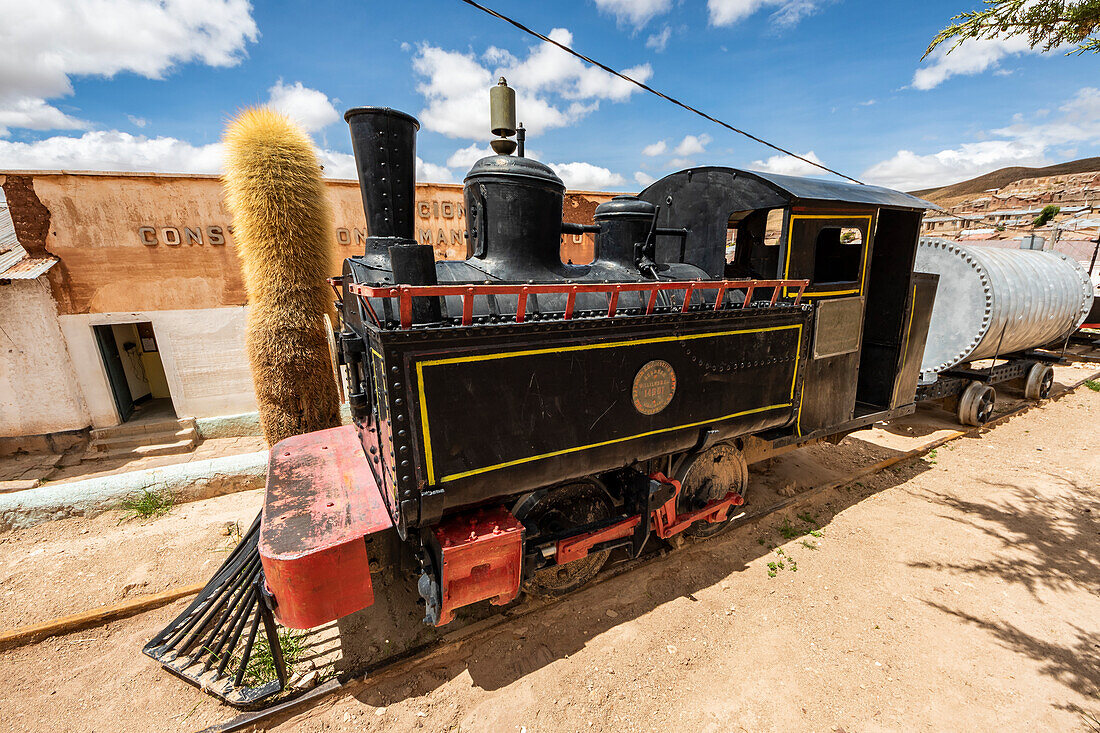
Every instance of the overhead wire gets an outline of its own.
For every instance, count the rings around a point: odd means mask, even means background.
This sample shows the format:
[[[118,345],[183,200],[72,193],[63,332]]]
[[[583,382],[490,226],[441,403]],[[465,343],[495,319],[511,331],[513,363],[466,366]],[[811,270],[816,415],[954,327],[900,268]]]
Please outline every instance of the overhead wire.
[[[859,185],[866,185],[861,181],[766,140],[717,118],[656,89],[636,79],[618,71],[562,43],[534,30],[514,19],[485,6],[473,0],[460,0],[466,4],[507,23],[526,33],[554,46],[587,63],[597,67],[654,95],[727,129],[750,139],[769,148]]]
[[[461,0],[461,2],[509,24],[521,31],[552,45],[571,55],[612,75],[630,83],[654,95],[720,126],[776,151],[859,185],[868,185],[861,181],[764,139],[749,132],[734,126],[678,99],[658,90],[591,57],[581,53],[569,46],[530,28],[517,20],[473,0]],[[944,210],[942,215],[971,223],[986,223],[982,217],[967,217]],[[1028,230],[1027,227],[1015,226],[1005,226],[1006,229]]]

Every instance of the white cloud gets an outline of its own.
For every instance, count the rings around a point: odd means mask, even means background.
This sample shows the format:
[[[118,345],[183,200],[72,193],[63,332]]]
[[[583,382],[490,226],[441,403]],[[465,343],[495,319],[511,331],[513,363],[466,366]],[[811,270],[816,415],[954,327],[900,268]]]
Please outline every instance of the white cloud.
[[[308,132],[315,132],[340,119],[340,115],[327,96],[323,92],[303,86],[300,81],[286,86],[280,78],[269,90],[270,95],[268,104],[276,110],[288,116]]]
[[[1089,87],[1080,89],[1071,99],[1058,108],[1062,115],[1041,124],[1030,124],[1018,121],[1008,127],[992,130],[993,135],[1008,137],[1030,146],[1056,146],[1075,143],[1100,141],[1100,89]],[[1040,109],[1033,114],[1037,118],[1048,119],[1051,114],[1050,110]]]
[[[748,169],[771,173],[797,176],[826,175],[825,171],[795,157],[783,154],[777,154],[765,160],[756,160],[748,165]],[[801,156],[818,164],[823,162],[812,150]]]
[[[171,137],[150,138],[117,131],[91,131],[79,137],[56,136],[29,143],[0,141],[0,166],[9,169],[56,169],[165,172],[188,173],[217,173],[222,168],[222,146],[217,143],[199,146]]]
[[[41,98],[22,97],[17,99],[12,99],[0,104],[0,137],[6,137],[9,133],[9,128],[22,128],[40,130],[71,129],[83,129],[89,125],[85,122],[67,115]]]
[[[625,186],[626,181],[620,174],[614,173],[608,169],[585,162],[572,162],[550,164],[553,169],[559,176],[569,189],[580,190],[603,190]]]
[[[1080,143],[1100,143],[1100,89],[1088,87],[1080,90],[1058,109],[1060,114],[1054,115],[1048,110],[1039,110],[1032,117],[1047,120],[1041,123],[1017,121],[1010,126],[990,131],[989,135],[996,138],[961,144],[955,147],[924,155],[908,150],[899,150],[894,156],[871,167],[863,174],[865,179],[902,190],[912,190],[944,185],[966,179],[1008,166],[1042,166],[1051,164],[1051,149],[1074,147]],[[1057,155],[1064,155],[1064,151],[1053,150]]]
[[[689,158],[674,158],[668,161],[668,166],[673,169],[678,170],[689,168],[695,166],[695,161]]]
[[[236,65],[242,57],[245,45],[259,36],[248,0],[193,0],[166,2],[155,0],[35,0],[32,12],[18,12],[28,8],[7,8],[0,44],[0,110],[12,118],[32,107],[39,112],[28,121],[42,129],[62,123],[61,127],[73,129],[75,121],[45,104],[45,100],[71,94],[73,77],[94,76],[109,78],[123,71],[159,80],[176,65],[193,62],[220,67]]]
[[[714,26],[726,26],[734,24],[765,8],[775,8],[771,18],[779,25],[792,25],[816,11],[824,0],[707,0],[710,24]]]
[[[594,0],[600,11],[614,15],[619,22],[628,23],[640,28],[646,24],[654,17],[668,12],[671,8],[672,0]]]
[[[496,65],[510,66],[519,63],[512,53],[505,49],[502,49],[495,46],[490,46],[481,57],[487,62]]]
[[[901,150],[892,157],[869,168],[863,175],[865,180],[900,190],[913,190],[943,185],[977,176],[1003,167],[1021,165],[1044,165],[1049,163],[1041,149],[1011,141],[1000,140],[961,144],[958,148],[942,150],[934,154],[920,155],[908,150]]]
[[[534,136],[547,129],[565,127],[596,110],[601,101],[624,101],[639,88],[597,68],[591,67],[548,43],[530,47],[527,57],[521,60],[499,49],[491,49],[481,58],[498,61],[502,64],[491,70],[482,64],[474,54],[447,50],[425,44],[419,47],[413,59],[413,68],[422,79],[417,88],[427,101],[419,116],[425,128],[451,137],[479,140],[489,136],[489,86],[503,75],[517,91],[517,117]],[[645,82],[652,74],[652,68],[647,64],[627,69],[625,73]],[[572,43],[572,33],[557,27],[550,32],[550,37],[565,44]]]
[[[660,140],[645,147],[642,152],[645,156],[654,157],[664,154],[667,150],[668,146],[666,140]]]
[[[648,186],[657,180],[656,178],[642,171],[638,171],[634,173],[634,180],[643,188]]]
[[[698,136],[692,135],[685,136],[675,149],[676,154],[683,157],[700,154],[705,152],[705,147],[711,142],[711,138],[708,134],[703,134]]]
[[[417,155],[416,162],[416,174],[417,180],[422,182],[443,183],[447,183],[454,182],[455,178],[453,172],[446,167],[424,161]]]
[[[918,90],[931,90],[953,76],[978,74],[997,67],[1002,59],[1019,54],[1040,52],[1030,48],[1026,36],[1015,36],[1005,39],[987,39],[967,40],[948,54],[949,45],[942,45],[935,50],[925,65],[915,72],[911,85]]]
[[[128,114],[127,118],[130,123],[136,127],[140,128],[144,128],[148,123],[147,119],[133,115]]]
[[[663,52],[666,48],[671,36],[671,26],[665,25],[661,31],[648,37],[646,41],[646,47],[652,49],[658,53]]]
[[[0,167],[11,170],[82,170],[137,171],[172,173],[221,174],[223,165],[223,149],[220,143],[196,146],[186,141],[171,137],[150,137],[112,130],[87,132],[78,137],[56,136],[29,143],[0,140]],[[355,179],[357,175],[353,155],[321,149],[317,153],[326,177]],[[455,176],[448,168],[426,162],[417,157],[417,180],[436,182],[452,182]]]
[[[470,168],[474,163],[483,158],[495,154],[488,146],[478,143],[474,143],[466,147],[458,149],[447,159],[446,163],[447,167],[456,168]]]

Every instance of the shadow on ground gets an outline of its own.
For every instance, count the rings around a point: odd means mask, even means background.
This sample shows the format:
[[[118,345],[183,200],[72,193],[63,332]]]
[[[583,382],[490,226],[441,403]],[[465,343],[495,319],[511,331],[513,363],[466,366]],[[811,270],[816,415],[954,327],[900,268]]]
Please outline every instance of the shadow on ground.
[[[927,498],[945,509],[938,516],[977,530],[999,542],[1002,550],[993,558],[977,562],[911,563],[912,567],[969,574],[1023,586],[1039,601],[1041,591],[1065,592],[1082,589],[1100,595],[1100,558],[1096,553],[1100,522],[1100,499],[1094,488],[1047,471],[1044,495],[1031,488],[1008,482],[980,481],[993,492],[1008,494],[1003,498],[979,503],[940,493],[926,493]],[[1063,645],[1035,636],[999,618],[980,618],[926,599],[927,605],[987,632],[1005,648],[1039,663],[1039,670],[1074,691],[1100,699],[1100,631],[1073,625],[1073,642]]]
[[[446,638],[440,652],[416,661],[414,670],[402,664],[395,670],[377,672],[347,689],[357,700],[378,707],[426,694],[466,671],[476,686],[489,691],[501,689],[554,662],[579,652],[595,637],[680,597],[695,601],[695,594],[746,568],[750,562],[772,552],[764,538],[793,530],[804,533],[818,526],[826,529],[833,516],[868,497],[905,482],[929,469],[925,462],[915,459],[880,474],[873,485],[857,484],[830,491],[818,498],[829,501],[830,509],[791,508],[737,525],[710,540],[688,541],[678,550],[665,546],[666,554],[643,566],[615,575],[613,561],[609,565],[611,576],[554,602],[525,597],[502,612],[485,604],[463,610],[457,621],[443,630],[476,624],[485,617],[503,621],[484,633],[476,631],[460,641]],[[346,678],[410,647],[440,639],[435,632],[419,622],[423,607],[416,605],[412,579],[394,579],[383,588],[376,587],[375,606],[340,622],[343,658],[357,661],[336,666]],[[755,473],[746,510],[765,507],[783,497],[783,464],[792,460],[809,461],[804,450],[774,460],[769,470]],[[848,448],[865,466],[899,452],[875,446],[872,452],[854,438]],[[823,446],[821,456],[835,462],[842,451],[833,446]],[[398,627],[415,627],[414,637],[400,639]],[[614,616],[604,613],[613,604]]]

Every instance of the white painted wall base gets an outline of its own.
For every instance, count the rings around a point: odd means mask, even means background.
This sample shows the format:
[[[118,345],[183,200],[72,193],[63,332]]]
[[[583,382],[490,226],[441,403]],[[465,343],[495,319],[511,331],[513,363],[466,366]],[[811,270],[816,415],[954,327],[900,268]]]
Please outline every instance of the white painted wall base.
[[[109,427],[120,422],[110,389],[105,369],[91,328],[96,325],[148,321],[152,323],[175,411],[179,417],[201,418],[255,412],[257,407],[245,349],[246,306],[223,308],[73,315],[61,316],[59,320],[93,427]]]
[[[32,435],[82,429],[89,425],[89,416],[58,320],[56,305],[45,277],[32,280],[12,280],[8,285],[0,285],[0,437]]]

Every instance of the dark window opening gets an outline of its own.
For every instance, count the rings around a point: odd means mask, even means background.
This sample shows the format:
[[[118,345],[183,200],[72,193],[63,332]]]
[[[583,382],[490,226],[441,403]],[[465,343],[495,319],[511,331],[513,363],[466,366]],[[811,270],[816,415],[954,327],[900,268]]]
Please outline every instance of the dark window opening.
[[[726,261],[725,276],[732,279],[746,278],[773,279],[777,276],[779,264],[779,242],[782,236],[786,211],[782,209],[752,210],[732,212],[727,221],[725,248]]]
[[[852,227],[830,227],[821,228],[816,239],[813,282],[817,284],[824,283],[839,283],[858,282],[863,244],[863,233],[860,229]]]
[[[733,263],[736,257],[737,233],[737,222],[731,219],[727,227],[725,249],[725,261],[727,265]]]
[[[781,238],[785,213],[785,209],[773,209],[768,211],[765,226],[763,245],[767,246],[777,246]]]

